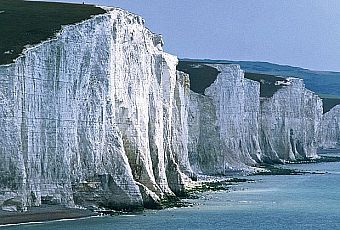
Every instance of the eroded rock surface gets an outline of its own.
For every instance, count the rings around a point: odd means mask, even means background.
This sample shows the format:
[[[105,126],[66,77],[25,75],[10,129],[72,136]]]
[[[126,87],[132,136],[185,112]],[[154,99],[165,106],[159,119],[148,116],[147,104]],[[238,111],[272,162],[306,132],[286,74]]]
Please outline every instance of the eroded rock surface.
[[[0,125],[1,129],[0,168],[0,205],[17,204],[19,210],[27,206],[38,206],[43,202],[55,204],[109,207],[119,209],[132,209],[151,204],[181,191],[188,179],[184,172],[190,175],[191,170],[187,160],[187,143],[186,106],[188,99],[187,76],[176,71],[177,58],[162,51],[163,42],[161,37],[150,32],[145,26],[142,18],[119,9],[111,9],[108,13],[96,16],[79,24],[67,26],[55,39],[47,41],[28,50],[11,65],[0,66],[1,85],[0,90]]]
[[[305,88],[302,79],[292,78],[288,78],[288,85],[278,90],[272,97],[261,100],[260,127],[261,138],[260,139],[261,148],[263,152],[262,160],[267,162],[287,160],[289,161],[302,160],[310,158],[317,158],[316,150],[318,146],[318,129],[322,116],[322,101],[315,93]]]
[[[147,29],[142,18],[120,9],[111,9],[105,14],[99,15],[75,25],[66,26],[55,38],[25,51],[13,64],[0,66],[0,186],[0,206],[6,210],[24,210],[28,206],[38,206],[42,203],[72,206],[77,205],[94,208],[100,207],[129,210],[160,205],[163,199],[182,193],[192,177],[197,174],[220,175],[236,172],[252,171],[252,167],[264,162],[271,163],[315,158],[319,139],[324,148],[339,145],[339,105],[326,113],[321,124],[322,112],[322,103],[319,97],[305,88],[302,80],[294,78],[285,79],[266,97],[260,97],[260,83],[246,78],[239,65],[219,64],[208,64],[200,73],[200,63],[193,66],[201,78],[208,72],[209,78],[204,82],[204,87],[199,87],[200,78],[195,81],[196,93],[190,90],[189,76],[176,70],[177,58],[162,51],[163,37],[154,34]],[[319,138],[319,126],[323,135]]]
[[[247,165],[255,164],[255,160],[250,156],[256,154],[260,151],[258,141],[258,125],[257,118],[259,110],[259,83],[244,78],[244,74],[238,65],[216,65],[215,67],[220,73],[217,78],[209,87],[205,89],[204,95],[192,92],[190,97],[189,124],[189,131],[190,135],[189,142],[189,150],[190,160],[193,165],[193,169],[200,173],[215,174],[224,174],[232,171],[245,170]]]
[[[305,88],[302,80],[293,78],[286,79],[282,87],[275,91],[271,97],[260,97],[260,83],[244,78],[244,73],[238,65],[220,64],[208,64],[219,72],[215,81],[205,89],[204,94],[198,94],[191,91],[189,110],[189,157],[192,168],[195,172],[205,174],[223,174],[234,172],[252,170],[248,167],[261,163],[277,163],[285,161],[293,161],[317,157],[316,150],[318,146],[318,128],[322,115],[322,102],[318,96]]]
[[[320,125],[319,146],[326,149],[329,148],[340,148],[340,105],[338,105],[334,107],[328,112],[323,115],[322,121]]]

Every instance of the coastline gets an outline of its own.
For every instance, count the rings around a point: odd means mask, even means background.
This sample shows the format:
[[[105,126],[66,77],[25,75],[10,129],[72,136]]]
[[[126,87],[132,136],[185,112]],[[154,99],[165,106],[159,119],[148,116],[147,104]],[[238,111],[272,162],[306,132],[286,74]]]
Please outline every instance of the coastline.
[[[208,191],[197,194],[199,199],[185,199],[183,200],[194,204],[185,208],[168,208],[160,210],[152,210],[148,209],[140,213],[125,213],[120,215],[74,219],[67,221],[50,221],[31,224],[24,224],[10,225],[2,229],[11,229],[16,230],[25,229],[29,230],[60,229],[71,229],[75,230],[94,229],[111,230],[111,229],[134,230],[146,229],[161,230],[165,229],[172,230],[182,229],[195,230],[199,229],[210,230],[238,229],[242,230],[257,229],[273,229],[273,225],[277,229],[286,229],[290,230],[303,229],[340,229],[338,202],[333,201],[339,199],[340,194],[338,185],[339,179],[339,162],[326,162],[321,164],[296,164],[288,166],[299,170],[319,172],[324,171],[329,173],[323,175],[313,174],[306,174],[293,176],[287,175],[278,176],[274,175],[268,176],[249,176],[257,183],[247,183],[235,184],[229,188],[229,191]]]
[[[81,218],[95,216],[99,214],[89,210],[73,208],[69,208],[59,205],[43,205],[39,207],[31,207],[25,212],[16,212],[0,211],[0,227],[4,227],[8,225],[16,224],[20,224],[34,222],[42,222],[69,219],[77,219]]]
[[[48,205],[44,204],[38,207],[29,207],[27,211],[23,212],[11,212],[0,210],[0,228],[16,225],[46,222],[53,221],[81,219],[88,217],[116,215],[125,214],[129,213],[112,210],[101,210],[97,212],[86,209],[70,208],[60,205]],[[243,179],[231,177],[211,177],[211,178],[194,183],[192,185],[183,196],[170,200],[165,200],[161,205],[162,209],[192,206],[194,204],[184,201],[187,199],[197,199],[201,196],[198,195],[205,192],[222,191],[228,191],[231,185],[252,181],[251,179]],[[141,213],[143,212],[131,212],[131,214]],[[154,209],[159,211],[159,208]],[[143,209],[146,210],[153,210],[151,209]]]
[[[294,169],[284,168],[283,165],[261,165],[264,171],[251,174],[247,176],[243,176],[239,178],[235,177],[220,176],[207,176],[198,181],[194,182],[190,188],[179,198],[163,204],[162,209],[177,207],[186,207],[194,205],[185,201],[188,199],[197,199],[206,192],[229,191],[232,185],[246,183],[251,183],[255,181],[251,178],[253,177],[247,178],[249,176],[288,175],[299,175],[315,173],[315,172],[302,171]],[[9,212],[0,210],[0,227],[7,227],[12,225],[16,225],[34,223],[63,220],[71,220],[103,215],[117,215],[121,214],[120,212],[111,210],[107,212],[98,213],[87,209],[70,208],[59,205],[48,205],[44,204],[39,207],[31,207],[25,212]],[[288,163],[287,165],[302,164],[317,164],[325,162],[340,162],[340,157],[332,154],[324,156],[327,151],[320,153],[321,158],[316,161]],[[339,149],[333,151],[339,153]]]

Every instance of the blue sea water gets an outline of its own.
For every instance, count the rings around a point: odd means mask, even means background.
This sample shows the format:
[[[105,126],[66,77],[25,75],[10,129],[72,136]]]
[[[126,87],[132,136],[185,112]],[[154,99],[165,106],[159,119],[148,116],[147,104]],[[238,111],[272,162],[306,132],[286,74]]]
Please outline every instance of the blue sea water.
[[[138,215],[126,215],[110,217],[98,217],[68,221],[60,221],[36,224],[31,224],[7,227],[9,229],[25,229],[29,230],[61,229],[84,230],[101,229],[105,230],[114,229],[148,229],[152,230],[161,229],[253,229],[330,229],[335,230],[340,228],[340,162],[327,163],[292,165],[287,167],[318,172],[327,172],[323,174],[309,174],[289,176],[252,176],[256,183],[241,183],[233,187],[231,192],[224,191],[204,193],[200,199],[190,201],[196,203],[193,207],[171,209],[156,211],[148,211]]]

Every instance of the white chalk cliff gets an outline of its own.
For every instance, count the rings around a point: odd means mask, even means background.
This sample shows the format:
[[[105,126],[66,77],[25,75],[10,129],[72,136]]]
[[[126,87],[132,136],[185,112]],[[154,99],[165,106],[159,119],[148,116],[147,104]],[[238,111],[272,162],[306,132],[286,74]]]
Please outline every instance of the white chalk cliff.
[[[329,148],[340,148],[340,105],[334,106],[331,110],[324,114],[320,125],[319,146],[326,149]]]
[[[318,130],[322,115],[322,101],[315,93],[305,88],[302,79],[292,78],[287,78],[289,85],[281,88],[270,98],[264,98],[261,100],[260,123],[260,143],[263,154],[261,158],[264,161],[291,161],[309,159],[318,157],[316,151],[318,147]]]
[[[192,92],[190,96],[189,115],[189,157],[192,168],[198,174],[224,174],[234,171],[244,171],[251,170],[248,166],[256,165],[256,163],[277,163],[287,161],[303,160],[318,157],[316,153],[318,145],[318,129],[322,115],[322,101],[316,94],[306,89],[301,79],[288,78],[286,85],[279,89],[273,96],[268,98],[260,97],[260,83],[244,78],[244,73],[238,65],[217,64],[208,66],[216,68],[219,72],[215,81],[205,90],[204,95]]]
[[[177,58],[162,51],[162,38],[146,29],[142,18],[119,9],[112,9],[106,14],[97,16],[75,25],[66,26],[56,38],[42,43],[28,50],[12,64],[0,67],[1,82],[0,87],[0,125],[1,129],[0,142],[0,190],[5,192],[0,194],[0,205],[5,206],[15,205],[19,208],[32,205],[37,206],[43,202],[68,205],[97,206],[126,209],[153,206],[163,199],[183,190],[187,177],[183,172],[190,175],[191,170],[187,160],[187,115],[188,77],[184,74],[176,72]]]
[[[214,65],[220,72],[212,85],[205,89],[205,95],[203,95],[192,92],[190,96],[189,117],[189,158],[193,169],[196,173],[211,174],[224,174],[233,171],[237,171],[247,169],[247,165],[252,165],[256,163],[252,156],[260,153],[258,139],[258,124],[257,119],[259,112],[259,104],[260,84],[244,78],[244,74],[238,65]]]
[[[142,18],[120,9],[110,9],[107,13],[76,24],[67,26],[53,39],[44,42],[25,51],[13,64],[0,66],[0,207],[23,209],[28,206],[38,206],[44,203],[91,207],[105,207],[119,209],[133,209],[143,207],[155,207],[164,199],[182,193],[194,174],[224,174],[237,171],[251,171],[251,167],[262,162],[279,162],[317,157],[318,131],[322,114],[322,102],[314,93],[304,88],[302,80],[292,78],[270,98],[260,98],[260,83],[244,78],[244,73],[238,65],[209,65],[219,71],[217,78],[205,91],[204,95],[190,91],[189,75],[176,70],[177,58],[162,51],[163,42],[161,36],[152,33],[145,26]],[[323,122],[324,129],[337,127],[336,133],[330,133],[329,140],[322,140],[327,146],[339,139],[339,115],[333,115],[332,110],[323,117],[329,122]]]

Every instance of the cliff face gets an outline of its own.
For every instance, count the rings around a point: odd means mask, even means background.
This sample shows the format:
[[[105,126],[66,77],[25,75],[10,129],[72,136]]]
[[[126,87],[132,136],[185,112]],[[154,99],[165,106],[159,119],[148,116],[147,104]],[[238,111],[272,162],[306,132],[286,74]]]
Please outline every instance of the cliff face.
[[[205,89],[205,95],[203,95],[192,92],[190,97],[189,124],[189,148],[190,162],[196,172],[210,174],[221,174],[246,169],[246,165],[256,164],[251,155],[255,156],[260,151],[258,141],[258,126],[257,117],[259,109],[259,83],[244,79],[243,72],[238,65],[213,65],[220,73],[214,83]]]
[[[190,167],[186,162],[187,127],[186,122],[187,111],[186,107],[188,95],[187,76],[176,72],[177,58],[162,51],[162,39],[145,28],[140,17],[115,8],[109,12],[78,24],[65,27],[57,37],[28,50],[11,65],[0,66],[0,75],[2,79],[0,86],[0,126],[2,130],[0,137],[0,188],[3,192],[0,196],[0,205],[22,207],[47,203],[59,203],[68,205],[99,206],[115,208],[132,208],[153,205],[166,196],[182,190],[187,178],[180,170],[191,173]]]
[[[190,91],[189,75],[176,70],[177,58],[164,52],[162,38],[146,29],[140,17],[119,9],[113,9],[108,12],[78,24],[65,27],[55,39],[44,42],[28,50],[12,64],[0,66],[0,129],[0,206],[9,209],[24,209],[28,206],[38,206],[43,203],[126,209],[158,206],[162,199],[182,193],[191,176],[198,174],[224,174],[237,171],[251,171],[250,167],[261,162],[277,162],[317,157],[316,153],[318,129],[322,114],[321,101],[314,93],[305,89],[302,80],[292,78],[285,80],[283,87],[276,87],[270,97],[260,98],[260,83],[244,78],[244,73],[238,65],[216,64],[206,65],[202,74],[200,65],[194,64],[195,72],[202,76],[209,73],[209,79],[203,82],[207,87],[200,87],[200,78],[195,83],[201,94]],[[339,138],[338,111],[326,114],[322,126],[332,144]],[[329,126],[337,132],[333,133],[327,130]]]
[[[338,105],[334,107],[328,112],[323,115],[322,120],[320,125],[319,142],[319,147],[324,148],[340,148],[340,105]]]
[[[318,96],[305,88],[302,80],[289,78],[281,88],[274,92],[272,97],[260,98],[260,83],[244,78],[244,73],[238,65],[217,64],[208,66],[216,68],[219,72],[215,81],[204,91],[204,95],[192,92],[190,96],[189,117],[189,159],[195,172],[206,174],[222,174],[232,171],[250,170],[249,166],[263,162],[281,162],[287,160],[298,160],[317,157],[316,152],[317,147],[318,129],[322,114],[322,103]],[[200,68],[196,64],[195,68]]]
[[[322,115],[322,101],[316,94],[308,90],[304,87],[303,80],[294,78],[288,78],[287,85],[278,90],[271,98],[264,98],[261,100],[260,127],[260,132],[261,136],[260,141],[261,148],[263,152],[262,160],[268,162],[286,160],[302,160],[308,158],[317,158],[316,150],[318,146],[318,127],[321,121]]]

